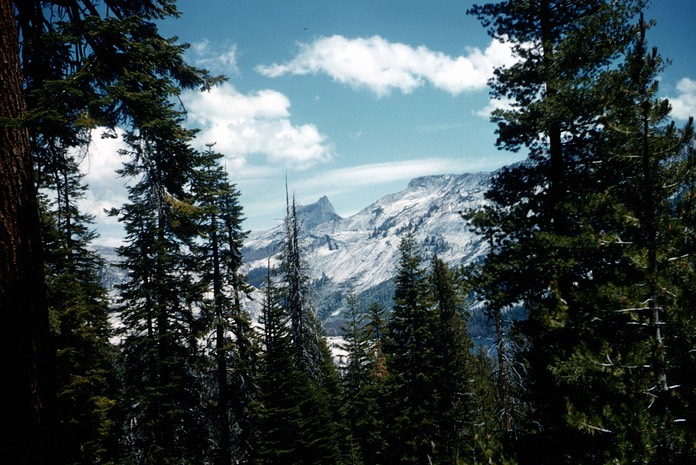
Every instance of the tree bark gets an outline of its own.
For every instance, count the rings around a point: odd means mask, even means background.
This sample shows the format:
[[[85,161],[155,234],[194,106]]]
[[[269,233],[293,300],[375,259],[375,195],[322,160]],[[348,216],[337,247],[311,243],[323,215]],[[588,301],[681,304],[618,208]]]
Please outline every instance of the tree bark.
[[[1,437],[2,463],[22,464],[50,464],[51,450],[49,440],[51,436],[54,358],[51,347],[36,190],[33,178],[33,165],[30,150],[28,129],[22,127],[21,120],[26,111],[19,55],[18,35],[12,0],[0,0],[0,317],[2,321],[0,332],[2,402],[0,408],[4,428]]]

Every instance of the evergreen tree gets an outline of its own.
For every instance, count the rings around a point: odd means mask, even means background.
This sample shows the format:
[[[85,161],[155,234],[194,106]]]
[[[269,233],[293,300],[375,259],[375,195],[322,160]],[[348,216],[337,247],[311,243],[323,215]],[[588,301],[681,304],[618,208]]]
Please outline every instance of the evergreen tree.
[[[508,438],[514,434],[513,426],[523,410],[520,399],[516,396],[523,382],[520,375],[512,368],[517,348],[508,333],[510,324],[505,319],[505,311],[518,304],[510,300],[514,295],[508,291],[506,284],[512,280],[510,274],[515,272],[504,259],[498,255],[504,249],[503,244],[505,239],[500,224],[501,216],[495,208],[486,206],[480,209],[466,213],[463,217],[469,222],[473,231],[484,236],[489,244],[488,255],[483,263],[475,263],[465,270],[465,279],[476,294],[479,301],[483,302],[486,318],[493,326],[495,336],[493,348],[497,361],[495,368],[500,416],[500,428]]]
[[[19,36],[15,20],[15,6],[11,0],[1,0],[0,5],[0,54],[3,64],[0,68],[0,122],[0,270],[0,310],[4,317],[3,331],[0,335],[2,363],[5,368],[0,387],[4,394],[2,404],[4,432],[0,445],[9,461],[20,464],[40,464],[49,461],[55,450],[54,436],[57,417],[54,407],[55,391],[55,352],[50,335],[48,305],[46,293],[39,218],[39,204],[36,194],[29,131],[20,122],[26,115],[27,108],[24,93],[25,84],[19,53]],[[30,442],[34,447],[25,447]]]
[[[140,176],[139,181],[129,188],[129,201],[120,212],[126,230],[125,245],[117,249],[129,279],[119,287],[119,315],[121,323],[125,394],[122,406],[126,415],[127,460],[134,462],[161,463],[199,463],[206,452],[207,436],[202,416],[201,389],[201,354],[198,345],[199,331],[195,320],[194,304],[201,301],[201,288],[193,275],[194,267],[190,250],[197,231],[191,196],[178,181],[192,178],[196,155],[184,139],[159,139],[158,134],[151,134],[152,139],[129,133],[127,139],[131,144],[133,162],[127,163],[122,171],[123,175]]]
[[[394,306],[387,325],[387,335],[384,347],[389,375],[387,380],[388,410],[387,414],[389,435],[386,463],[410,463],[427,464],[434,460],[441,444],[437,444],[437,408],[440,394],[436,390],[435,378],[439,370],[435,357],[436,337],[439,326],[438,314],[434,308],[426,271],[422,264],[422,259],[412,234],[403,237],[399,246],[400,256],[399,266],[395,279]]]
[[[607,448],[606,437],[591,428],[579,428],[571,424],[573,405],[591,397],[592,392],[571,376],[561,372],[559,368],[570,363],[586,335],[592,333],[596,315],[586,303],[602,268],[610,269],[620,251],[597,242],[591,231],[597,222],[602,209],[587,200],[603,190],[609,180],[597,176],[600,139],[606,96],[598,91],[605,73],[626,50],[637,27],[633,19],[645,4],[642,0],[621,2],[603,1],[568,2],[547,0],[529,1],[510,0],[471,8],[493,37],[511,42],[519,61],[511,66],[497,70],[491,84],[494,97],[511,99],[511,109],[496,111],[492,118],[498,125],[498,146],[509,150],[529,149],[529,157],[526,162],[500,172],[487,195],[496,210],[496,234],[500,234],[495,253],[487,257],[490,293],[499,309],[524,301],[529,316],[522,330],[526,340],[527,387],[533,418],[527,425],[529,434],[521,444],[520,459],[534,463],[564,463],[574,460],[596,463]],[[550,442],[557,446],[552,449],[540,446]]]
[[[0,242],[6,246],[0,247],[0,307],[7,318],[7,332],[2,335],[4,354],[14,354],[6,360],[7,374],[3,386],[9,400],[3,407],[9,425],[5,450],[18,463],[43,463],[54,459],[56,433],[54,352],[49,329],[38,215],[39,209],[33,176],[32,157],[42,156],[38,149],[50,145],[65,148],[78,146],[88,141],[89,130],[99,125],[112,129],[118,124],[130,127],[144,127],[153,121],[145,115],[162,100],[149,98],[154,94],[174,96],[182,88],[206,87],[217,81],[204,71],[189,66],[181,59],[186,46],[160,36],[155,21],[179,14],[171,1],[112,1],[104,3],[94,0],[45,1],[4,1],[0,2],[2,70],[3,99],[0,103],[3,125],[0,141],[0,151],[16,155],[2,157],[0,164]],[[36,447],[25,448],[26,438],[31,438]]]
[[[303,428],[301,395],[303,394],[300,370],[296,367],[287,317],[279,302],[279,292],[271,278],[269,270],[265,285],[261,323],[263,327],[263,350],[260,362],[259,383],[259,394],[254,406],[254,463],[269,464],[300,463],[301,437]]]
[[[81,213],[77,207],[77,201],[83,197],[86,187],[81,182],[82,176],[73,157],[63,155],[56,158],[57,164],[38,170],[40,185],[48,192],[55,193],[55,200],[49,200],[48,193],[43,198],[42,234],[44,243],[49,308],[57,351],[57,412],[60,424],[58,431],[60,447],[55,458],[56,463],[84,464],[111,463],[117,454],[117,431],[114,411],[117,395],[115,364],[116,353],[109,340],[112,331],[108,318],[108,301],[106,292],[99,280],[103,262],[97,254],[88,248],[96,233],[89,229],[93,218]]]
[[[499,392],[496,385],[493,361],[483,347],[479,347],[475,352],[472,359],[471,376],[468,380],[469,384],[467,391],[469,395],[471,408],[465,420],[470,431],[469,439],[464,445],[465,455],[469,463],[478,464],[511,464],[515,463],[504,449],[504,432],[500,427],[500,414],[498,406],[500,405]]]
[[[250,427],[248,413],[255,389],[255,375],[257,352],[255,336],[249,315],[242,309],[242,299],[250,290],[240,271],[243,261],[241,250],[247,234],[242,228],[242,208],[239,202],[239,192],[229,183],[226,171],[218,162],[223,155],[213,152],[211,143],[207,151],[201,154],[200,168],[193,185],[196,202],[199,207],[202,225],[200,242],[195,249],[201,265],[202,285],[211,292],[212,297],[203,308],[205,330],[213,334],[216,395],[213,405],[213,414],[217,420],[213,433],[217,449],[215,463],[226,464],[247,460],[249,455]]]
[[[430,284],[439,319],[434,341],[434,361],[439,369],[433,378],[434,388],[438,395],[437,422],[438,463],[458,463],[468,440],[465,421],[471,409],[469,391],[472,376],[473,360],[472,354],[473,344],[466,330],[466,322],[463,316],[463,303],[462,290],[456,283],[454,274],[440,258],[434,257],[431,264]]]
[[[333,425],[326,394],[304,369],[297,359],[296,347],[293,341],[290,319],[287,310],[282,307],[282,291],[277,287],[268,273],[265,289],[262,320],[264,335],[264,348],[261,359],[259,378],[259,393],[254,409],[256,444],[253,463],[266,464],[324,464],[341,463]]]
[[[674,463],[683,448],[675,443],[683,430],[675,421],[681,409],[678,392],[671,392],[678,387],[669,381],[668,341],[675,341],[670,333],[678,326],[675,296],[679,285],[668,278],[675,251],[671,243],[674,231],[681,230],[681,218],[675,214],[673,202],[689,184],[683,173],[684,164],[693,163],[685,157],[684,148],[692,136],[691,122],[681,131],[665,123],[670,109],[667,101],[656,99],[657,75],[664,65],[656,50],[648,50],[645,34],[647,26],[642,19],[625,63],[609,74],[604,92],[609,99],[602,149],[610,154],[598,174],[612,181],[593,203],[602,207],[601,228],[597,227],[597,240],[615,249],[618,257],[610,266],[596,270],[596,287],[585,297],[586,313],[600,318],[569,361],[559,364],[559,372],[565,376],[582,377],[585,385],[597,386],[584,403],[576,402],[569,420],[578,428],[598,427],[610,440],[602,460],[613,458],[650,463]]]
[[[361,311],[353,294],[349,294],[347,299],[346,324],[341,328],[346,342],[341,347],[346,353],[346,360],[342,375],[343,389],[346,406],[346,419],[349,431],[348,439],[350,448],[349,463],[363,463],[376,464],[383,463],[383,421],[380,409],[383,381],[383,372],[384,365],[381,359],[379,340],[375,335],[374,327],[382,324],[379,320],[375,320],[375,313],[379,319],[381,309],[377,303],[371,307],[373,315],[369,315]]]
[[[259,405],[263,431],[259,455],[261,463],[293,463],[322,464],[341,463],[347,451],[339,438],[346,435],[343,429],[342,395],[337,371],[321,324],[314,311],[309,293],[309,281],[300,247],[299,226],[294,199],[291,205],[288,197],[285,241],[277,271],[277,282],[266,285],[275,289],[266,299],[266,305],[277,306],[284,311],[286,319],[275,319],[282,329],[272,327],[266,330],[266,345],[264,357],[267,361],[262,360]],[[290,354],[281,353],[283,369],[274,363],[275,355],[271,359],[269,334],[280,334],[286,320],[290,327],[290,346],[286,347],[287,338],[283,337],[277,344]],[[288,382],[280,393],[277,376],[284,372]],[[285,416],[287,425],[293,431],[279,430],[279,423]],[[263,382],[271,378],[275,383]]]
[[[318,379],[321,377],[320,368],[323,363],[324,355],[321,348],[322,330],[311,300],[310,282],[307,272],[307,265],[304,261],[300,243],[300,226],[297,214],[295,199],[286,198],[287,202],[287,208],[285,222],[286,229],[280,262],[278,267],[282,289],[283,305],[289,315],[292,331],[293,341],[297,354],[297,360],[310,375]]]

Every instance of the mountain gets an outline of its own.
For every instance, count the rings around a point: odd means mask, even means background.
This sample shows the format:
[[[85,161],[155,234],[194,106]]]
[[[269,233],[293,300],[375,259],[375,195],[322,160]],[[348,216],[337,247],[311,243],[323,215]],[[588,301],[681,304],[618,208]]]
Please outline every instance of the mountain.
[[[391,308],[394,287],[391,279],[397,270],[399,257],[398,246],[405,232],[412,232],[426,259],[436,254],[451,266],[473,263],[488,250],[483,240],[469,230],[459,212],[485,205],[484,195],[490,184],[492,173],[471,173],[469,174],[427,176],[413,179],[404,190],[383,197],[354,215],[343,218],[336,213],[329,199],[325,195],[313,204],[297,207],[301,244],[315,296],[316,309],[330,335],[336,334],[342,322],[341,316],[347,294],[352,291],[362,309],[374,301],[380,302],[386,310]],[[268,263],[276,264],[280,248],[284,238],[283,223],[269,230],[251,233],[243,249],[245,273],[250,284],[260,289],[267,272]],[[113,247],[94,246],[107,262],[102,270],[102,281],[110,292],[115,293],[114,285],[126,279],[125,272],[116,265],[118,258]],[[482,312],[475,312],[469,317],[471,338],[482,339],[490,335]],[[261,296],[255,295],[245,302],[248,310],[255,319],[259,317]]]
[[[340,325],[345,296],[351,291],[357,298],[360,305],[365,306],[375,299],[389,308],[393,290],[392,277],[398,268],[398,247],[402,236],[410,231],[419,244],[424,255],[429,258],[436,254],[450,265],[468,264],[476,260],[487,250],[483,239],[470,232],[459,211],[481,206],[485,203],[484,194],[490,185],[491,173],[469,173],[471,174],[426,176],[413,179],[403,191],[385,196],[354,215],[344,218],[336,214],[328,198],[324,196],[315,203],[297,208],[300,223],[300,239],[310,278],[313,282],[318,313],[330,331]],[[252,285],[259,286],[266,275],[269,257],[274,264],[284,236],[284,226],[281,224],[270,230],[252,233],[246,242],[243,251],[247,276]]]

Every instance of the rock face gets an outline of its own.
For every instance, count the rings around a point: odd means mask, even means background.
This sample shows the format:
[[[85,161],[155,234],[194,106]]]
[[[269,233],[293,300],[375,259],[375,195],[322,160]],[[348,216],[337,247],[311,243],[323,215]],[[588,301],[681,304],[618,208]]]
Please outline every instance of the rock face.
[[[346,294],[352,291],[362,306],[376,300],[389,307],[393,288],[391,280],[398,266],[398,246],[404,234],[410,231],[420,246],[424,256],[429,258],[436,254],[450,265],[465,264],[477,260],[487,249],[481,238],[470,232],[459,211],[485,205],[484,195],[490,183],[491,173],[428,176],[413,179],[403,191],[383,197],[356,214],[346,218],[338,216],[326,195],[314,204],[298,207],[301,241],[308,270],[316,292],[315,300],[319,314],[330,330],[332,323],[339,324]],[[260,285],[266,273],[269,257],[273,265],[283,239],[283,224],[269,230],[251,234],[244,248],[245,270],[252,285]]]

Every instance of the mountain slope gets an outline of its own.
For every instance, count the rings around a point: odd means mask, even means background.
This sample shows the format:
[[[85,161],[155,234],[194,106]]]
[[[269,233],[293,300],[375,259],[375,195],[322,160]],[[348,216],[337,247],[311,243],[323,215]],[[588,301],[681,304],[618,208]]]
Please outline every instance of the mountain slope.
[[[458,212],[485,204],[483,196],[490,183],[491,173],[427,176],[412,180],[403,191],[383,197],[361,211],[347,218],[342,218],[336,214],[328,199],[324,196],[317,203],[297,208],[301,226],[301,242],[316,291],[317,310],[328,325],[339,320],[344,298],[348,292],[353,292],[364,305],[377,299],[388,305],[391,297],[391,279],[398,265],[398,246],[402,236],[411,231],[426,257],[437,255],[451,265],[470,263],[479,257],[487,249],[481,238],[470,232]],[[283,224],[270,230],[251,234],[244,248],[245,269],[252,284],[258,285],[265,274],[269,256],[273,263],[283,238]]]

